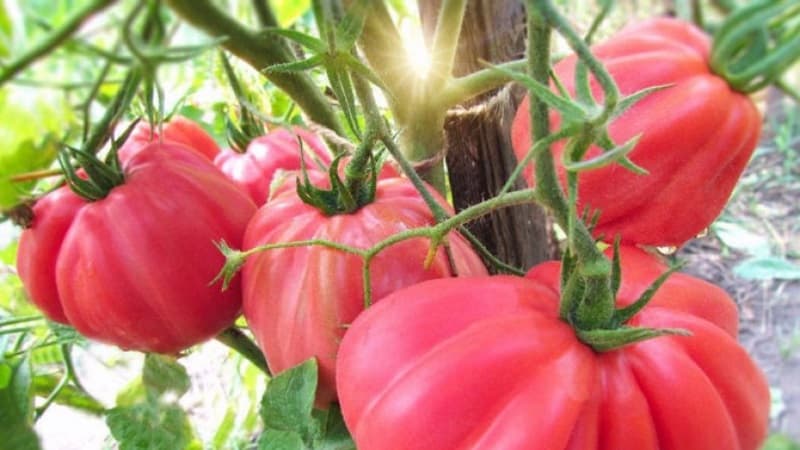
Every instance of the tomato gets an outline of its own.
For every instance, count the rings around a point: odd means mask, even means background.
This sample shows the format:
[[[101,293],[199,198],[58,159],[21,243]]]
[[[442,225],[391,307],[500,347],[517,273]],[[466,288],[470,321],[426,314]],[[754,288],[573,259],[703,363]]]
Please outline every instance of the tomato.
[[[151,142],[160,140],[181,144],[191,149],[213,161],[220,150],[213,138],[198,124],[187,118],[180,116],[175,116],[169,121],[163,124],[160,136],[158,128],[144,122],[138,123],[124,144],[119,150],[119,157],[123,162]]]
[[[244,314],[273,372],[281,372],[313,356],[318,359],[320,379],[316,402],[323,407],[335,398],[335,361],[338,344],[347,327],[364,308],[362,281],[363,262],[359,256],[319,246],[304,246],[258,252],[249,257],[242,271],[244,306]],[[403,178],[389,178],[378,181],[375,200],[351,214],[325,216],[315,208],[306,204],[292,191],[284,192],[259,209],[247,229],[244,240],[244,249],[266,244],[314,239],[324,239],[363,249],[370,248],[376,243],[396,233],[433,224],[434,220],[427,206],[411,183]],[[430,246],[428,239],[416,238],[398,243],[387,248],[373,259],[370,266],[372,299],[378,299],[398,289],[427,279],[452,276],[450,265],[443,250],[439,249],[428,268],[422,267]],[[485,269],[480,259],[460,235],[453,233],[447,237],[459,275],[486,274]]]
[[[208,159],[179,145],[165,142],[146,145],[124,163],[125,184],[114,187],[105,198],[89,203],[65,188],[58,189],[34,204],[34,222],[21,235],[18,254],[18,273],[32,301],[51,319],[72,325],[83,335],[128,349],[164,353],[174,353],[214,336],[232,323],[241,310],[241,287],[237,279],[226,292],[209,284],[225,263],[214,243],[223,240],[234,246],[240,245],[247,223],[256,210],[250,198],[219,172]]]
[[[675,19],[657,18],[630,26],[607,41],[593,47],[593,51],[615,79],[621,92],[627,95],[649,87],[668,84],[672,86],[647,96],[611,123],[609,130],[612,140],[621,144],[640,134],[641,138],[629,156],[634,162],[648,171],[649,175],[637,175],[616,164],[580,173],[578,185],[578,211],[590,207],[601,212],[595,234],[611,240],[619,234],[623,242],[659,246],[680,246],[706,228],[719,215],[756,146],[759,137],[762,119],[752,100],[746,95],[732,90],[724,79],[711,72],[708,66],[710,39],[693,25]],[[529,107],[527,96],[518,109],[512,127],[512,143],[519,159],[528,152],[531,142]],[[569,92],[574,93],[574,76],[576,59],[573,55],[555,65],[554,70]],[[566,186],[566,173],[561,163],[565,144],[561,142],[553,146],[553,152],[562,186]],[[592,79],[592,91],[597,99],[603,98],[599,85]],[[560,126],[560,117],[555,113],[551,116],[553,130]],[[525,173],[528,182],[534,183],[533,168],[529,166]],[[592,147],[587,156],[598,156],[600,148]]]
[[[245,153],[239,153],[231,149],[227,149],[218,154],[214,160],[215,164],[231,179],[250,195],[254,202],[258,205],[264,204],[268,198],[273,177],[278,170],[295,170],[301,168],[301,151],[298,136],[304,141],[305,165],[311,170],[327,167],[331,161],[330,157],[320,139],[313,134],[296,126],[292,131],[281,128],[271,131],[267,135],[254,139],[248,146]]]
[[[629,325],[689,330],[691,336],[663,336],[598,354],[578,339],[573,329],[558,317],[558,274],[549,263],[547,274],[535,267],[531,278],[502,276],[430,280],[392,293],[357,318],[341,341],[337,371],[339,400],[345,420],[359,450],[439,450],[444,449],[569,450],[757,450],[767,434],[770,399],[766,378],[731,334],[713,315],[715,311],[735,308],[729,298],[706,299],[701,288],[693,298],[674,298],[669,286],[656,294],[656,299],[631,319]],[[622,297],[639,289],[637,274],[624,259]],[[620,305],[631,300],[620,298]]]

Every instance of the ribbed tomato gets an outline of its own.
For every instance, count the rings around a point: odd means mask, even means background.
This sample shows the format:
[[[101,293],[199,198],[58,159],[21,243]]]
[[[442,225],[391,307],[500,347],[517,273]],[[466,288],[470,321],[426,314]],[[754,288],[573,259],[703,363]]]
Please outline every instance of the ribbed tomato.
[[[114,344],[126,349],[167,353],[174,353],[213,336],[231,324],[241,309],[241,287],[237,279],[226,292],[208,284],[224,264],[224,258],[215,246],[215,241],[224,240],[232,245],[240,245],[247,223],[256,210],[250,198],[218,171],[208,159],[175,143],[153,143],[144,147],[124,162],[125,184],[114,187],[105,198],[89,203],[64,187],[47,195],[33,206],[33,224],[21,234],[18,255],[18,272],[31,299],[51,319],[72,325],[85,336]]]
[[[119,156],[122,161],[128,159],[139,150],[143,148],[149,143],[161,140],[181,144],[191,149],[213,161],[220,150],[213,138],[197,123],[182,116],[174,116],[172,119],[162,125],[160,136],[158,127],[154,127],[147,123],[141,122],[136,125],[126,141],[119,150]]]
[[[304,143],[305,166],[311,170],[327,167],[331,161],[330,156],[319,138],[314,134],[299,127],[294,127],[292,131],[282,128],[276,129],[263,136],[254,139],[243,154],[230,149],[226,149],[219,153],[214,160],[215,164],[231,179],[251,196],[258,206],[264,204],[269,196],[269,192],[273,177],[278,170],[296,170],[301,168],[301,150],[298,136]]]
[[[364,308],[362,260],[359,256],[320,246],[304,246],[263,251],[250,256],[243,269],[244,314],[273,372],[281,372],[313,356],[318,357],[320,380],[317,398],[318,405],[325,406],[335,398],[335,362],[338,345],[348,326]],[[434,220],[429,209],[411,183],[404,178],[389,178],[378,181],[375,200],[351,214],[325,216],[315,208],[306,204],[292,191],[287,191],[274,198],[259,210],[248,226],[243,247],[249,249],[260,245],[316,239],[323,239],[358,248],[365,249],[396,233],[433,224]],[[422,267],[430,246],[428,239],[416,238],[390,246],[373,259],[370,266],[372,298],[376,300],[398,289],[428,279],[452,276],[451,267],[443,250],[439,249],[428,268]],[[479,275],[487,273],[480,259],[460,235],[453,233],[447,237],[459,275]]]
[[[676,19],[658,18],[629,26],[605,42],[594,46],[592,50],[614,78],[621,92],[626,95],[657,85],[672,85],[646,97],[615,120],[608,129],[614,142],[623,143],[640,134],[641,138],[629,156],[635,163],[649,171],[649,175],[637,175],[616,164],[580,173],[578,185],[578,211],[588,207],[601,211],[595,232],[611,240],[619,234],[623,242],[662,246],[679,246],[702,231],[719,215],[757,144],[762,120],[754,103],[747,95],[734,91],[725,80],[709,70],[710,39],[700,29]],[[512,126],[512,141],[517,157],[525,156],[531,145],[529,106],[527,96],[518,110]],[[574,93],[575,55],[555,64],[554,70],[569,92]],[[552,147],[561,183],[565,185],[566,173],[561,163],[564,146],[562,141]],[[599,85],[593,79],[591,86],[596,99],[603,98]],[[552,114],[552,129],[560,126],[560,116]],[[527,181],[534,183],[533,170],[529,167],[526,172]],[[587,155],[596,157],[601,151],[593,146]]]
[[[337,385],[342,412],[359,450],[519,449],[524,450],[757,450],[766,436],[770,401],[768,386],[763,375],[716,313],[736,310],[727,296],[704,297],[708,288],[701,284],[694,296],[680,285],[672,291],[669,279],[653,301],[633,318],[629,325],[688,330],[692,335],[660,337],[599,354],[581,342],[568,324],[558,318],[558,272],[549,264],[544,271],[535,267],[530,278],[502,276],[427,281],[393,293],[360,315],[343,338],[337,363]],[[623,255],[623,283],[619,304],[632,301],[626,297],[648,282],[640,279]],[[691,280],[687,277],[677,283],[687,285]]]

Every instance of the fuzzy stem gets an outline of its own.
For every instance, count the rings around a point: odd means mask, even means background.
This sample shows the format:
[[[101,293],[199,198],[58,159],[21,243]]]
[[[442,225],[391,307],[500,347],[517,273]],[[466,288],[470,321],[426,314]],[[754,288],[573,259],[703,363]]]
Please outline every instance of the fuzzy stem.
[[[593,238],[584,224],[577,218],[562,190],[557,177],[552,152],[549,145],[544,145],[536,157],[536,190],[538,199],[553,213],[557,223],[564,229],[570,231],[568,238],[569,247],[577,258],[577,275],[584,279],[587,289],[591,289],[591,294],[585,297],[585,301],[573,308],[562,308],[562,312],[574,310],[579,312],[578,317],[561,317],[566,320],[577,321],[576,326],[592,328],[607,320],[606,315],[610,318],[614,310],[614,301],[610,286],[611,264],[598,249]],[[550,55],[551,17],[558,21],[554,25],[561,33],[566,35],[569,42],[581,48],[585,46],[575,32],[563,22],[548,0],[528,0],[528,58],[530,75],[537,81],[545,85],[549,84],[550,64]],[[548,105],[533,95],[530,98],[530,106],[532,141],[537,142],[546,139],[550,132]],[[594,62],[586,61],[587,66],[594,72],[594,66],[601,65],[591,54],[588,49],[584,54],[579,53],[581,59],[587,58]],[[580,301],[577,299],[561,299],[567,302]],[[613,92],[618,92],[612,78]],[[607,92],[606,100],[613,94]],[[606,87],[601,79],[601,84],[605,91]],[[578,38],[579,44],[573,41]]]
[[[282,39],[263,35],[248,29],[209,0],[165,0],[171,9],[189,23],[214,37],[225,37],[223,47],[260,71],[271,65],[289,62],[295,58]],[[289,95],[308,116],[312,121],[320,124],[334,131],[341,136],[346,135],[343,127],[329,101],[308,75],[303,73],[289,73],[276,71],[265,73],[266,77]]]
[[[431,67],[429,81],[431,88],[441,88],[451,76],[464,16],[466,9],[467,0],[443,0],[438,16],[433,36],[433,42],[431,52]]]
[[[15,76],[40,58],[46,55],[61,44],[70,38],[80,27],[84,23],[92,16],[101,11],[115,2],[115,0],[94,0],[77,11],[67,19],[65,24],[43,41],[39,43],[15,60],[8,64],[0,75],[0,86]]]
[[[464,76],[449,81],[441,95],[441,103],[450,107],[464,102],[485,92],[501,87],[512,80],[508,75],[497,69],[499,68],[511,71],[522,71],[528,63],[524,60],[517,60],[496,65],[495,67],[483,69]]]

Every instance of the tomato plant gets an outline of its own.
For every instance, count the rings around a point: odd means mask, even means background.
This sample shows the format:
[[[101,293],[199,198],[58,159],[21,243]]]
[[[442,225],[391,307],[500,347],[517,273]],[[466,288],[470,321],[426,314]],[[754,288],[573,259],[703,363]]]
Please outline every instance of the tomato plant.
[[[631,326],[677,327],[689,332],[688,336],[660,337],[599,354],[580,341],[569,325],[558,318],[558,272],[549,265],[533,268],[527,279],[508,277],[433,280],[394,292],[359,317],[342,340],[338,363],[338,389],[344,417],[359,449],[431,449],[454,448],[487,449],[696,449],[721,448],[757,449],[766,434],[769,393],[764,376],[715,313],[736,310],[728,296],[706,297],[702,289],[687,292],[681,285],[690,281],[688,275],[673,283],[669,278],[648,305],[629,322]],[[627,255],[623,255],[623,277],[619,304],[631,301],[627,296],[649,281],[650,276],[629,275]]]
[[[617,31],[623,15],[602,1],[588,13],[571,2],[520,0],[309,0],[296,2],[225,0],[0,1],[0,99],[15,100],[0,112],[0,222],[0,279],[0,442],[20,450],[70,445],[48,424],[61,421],[56,402],[88,413],[106,427],[71,425],[82,447],[302,449],[473,448],[638,448],[755,450],[766,437],[769,405],[764,377],[738,341],[737,306],[723,290],[685,274],[632,244],[680,247],[718,215],[752,150],[763,120],[748,95],[771,84],[792,93],[782,74],[799,58],[797,3],[789,0],[669,2],[681,19],[649,19]],[[115,373],[141,362],[141,373],[109,396],[105,368]],[[82,433],[101,428],[97,446]],[[598,240],[621,239],[607,251]],[[569,53],[554,65],[556,47]],[[597,34],[612,37],[592,46]]]
[[[232,323],[241,310],[241,294],[238,281],[223,293],[210,284],[224,259],[213,244],[220,239],[238,243],[255,208],[251,200],[205,158],[179,145],[165,142],[149,144],[130,157],[123,166],[124,181],[110,190],[105,197],[88,202],[64,187],[48,195],[33,207],[33,222],[21,235],[18,262],[19,274],[32,299],[51,319],[72,325],[85,336],[112,343],[126,349],[166,353],[175,353],[214,336]],[[190,210],[175,215],[182,205],[192,205]]]

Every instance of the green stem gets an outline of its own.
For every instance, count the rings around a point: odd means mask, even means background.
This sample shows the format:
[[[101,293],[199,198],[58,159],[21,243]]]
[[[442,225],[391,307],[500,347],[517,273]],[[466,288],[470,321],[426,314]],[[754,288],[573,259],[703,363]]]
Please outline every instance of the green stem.
[[[396,113],[403,109],[407,97],[408,85],[414,78],[414,72],[409,64],[403,51],[403,39],[396,27],[384,0],[376,0],[371,2],[369,11],[359,41],[359,45],[371,67],[379,76],[389,91],[388,100],[392,110]],[[345,6],[349,6],[355,0],[345,0]]]
[[[431,67],[428,80],[429,86],[435,89],[443,87],[452,74],[453,67],[464,16],[466,9],[467,0],[443,0],[437,17],[437,21],[433,36],[431,54]]]
[[[270,377],[271,375],[268,366],[263,354],[256,344],[246,335],[240,330],[234,327],[230,327],[217,335],[216,340],[229,347],[241,355]]]
[[[281,38],[274,36],[266,36],[248,29],[209,0],[165,0],[171,9],[189,23],[214,37],[226,37],[222,45],[229,51],[260,71],[269,66],[293,61],[294,57],[290,49]],[[268,79],[287,93],[308,116],[313,121],[332,130],[341,136],[346,135],[343,127],[329,101],[308,74],[302,73],[291,73],[275,71],[264,74]]]
[[[84,144],[83,148],[90,152],[96,152],[108,138],[114,126],[133,99],[137,91],[139,85],[142,79],[142,73],[137,69],[133,69],[128,73],[122,86],[105,112],[102,118],[92,129],[87,140]]]
[[[450,107],[457,105],[466,101],[485,92],[501,87],[512,80],[509,76],[501,71],[497,70],[498,68],[516,72],[523,70],[527,66],[527,61],[523,59],[499,64],[494,67],[480,70],[465,76],[450,80],[445,87],[441,95],[441,103]]]
[[[577,276],[583,278],[582,283],[592,293],[573,309],[580,312],[577,317],[561,317],[581,328],[592,328],[603,322],[613,314],[615,304],[610,285],[611,264],[597,247],[593,238],[584,224],[575,215],[558,181],[552,152],[549,145],[544,145],[536,156],[536,193],[542,204],[551,210],[557,223],[564,229],[571,232],[568,236],[569,249],[577,258]],[[532,78],[545,85],[549,84],[551,19],[555,20],[554,25],[575,49],[579,56],[593,72],[593,67],[600,66],[600,71],[605,72],[583,42],[554,9],[549,1],[528,0],[528,51],[529,71]],[[550,133],[549,111],[546,103],[532,95],[530,103],[532,142],[545,141]],[[613,89],[606,93],[606,103],[618,90],[613,80],[608,76]],[[562,301],[573,302],[577,299],[562,299]],[[585,48],[586,52],[577,52],[581,48]],[[601,79],[601,84],[605,91],[606,87]],[[617,104],[615,98],[611,107]],[[563,311],[573,308],[562,308]]]
[[[40,58],[46,55],[61,44],[70,38],[89,18],[112,4],[116,0],[94,0],[77,11],[67,19],[63,26],[15,60],[8,64],[0,75],[0,86],[15,76]]]
[[[279,26],[278,22],[267,0],[252,0],[253,7],[256,13],[259,23],[263,27],[275,27]]]

